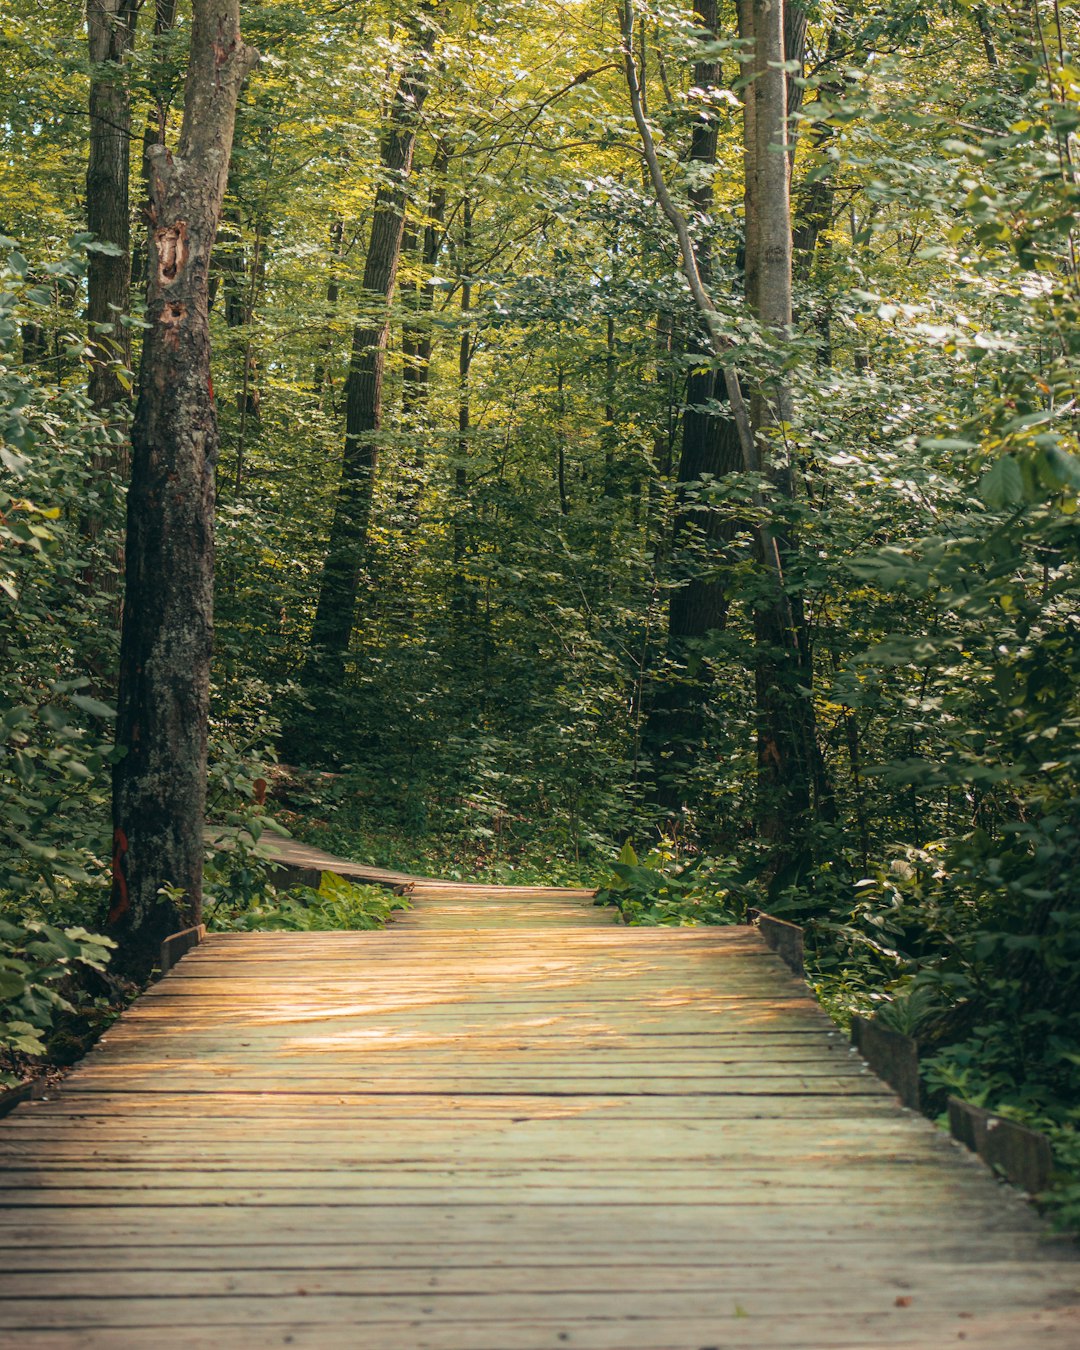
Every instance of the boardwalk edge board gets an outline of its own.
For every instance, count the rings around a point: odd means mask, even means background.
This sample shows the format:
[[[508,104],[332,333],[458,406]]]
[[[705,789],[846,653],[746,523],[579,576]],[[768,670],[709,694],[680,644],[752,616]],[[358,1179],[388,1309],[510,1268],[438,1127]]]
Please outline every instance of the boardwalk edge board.
[[[159,963],[161,977],[167,974],[181,959],[186,953],[202,943],[206,937],[206,924],[199,924],[166,937],[161,945]]]
[[[913,1038],[882,1026],[873,1020],[853,1014],[851,1024],[851,1043],[860,1053],[875,1074],[895,1090],[904,1105],[914,1110],[921,1110],[923,1105],[919,1068],[917,1044]]]
[[[48,1078],[43,1074],[15,1086],[0,1091],[0,1118],[7,1115],[23,1102],[42,1099],[46,1092],[48,1087]]]
[[[966,1146],[995,1172],[1034,1197],[1047,1188],[1055,1165],[1048,1136],[951,1096],[948,1105],[949,1127],[952,1137]],[[922,1093],[917,1042],[913,1038],[855,1014],[851,1023],[851,1042],[877,1077],[894,1089],[904,1106],[926,1115],[926,1103]],[[748,910],[748,919],[768,946],[799,976],[805,976],[803,928],[757,909]]]
[[[805,976],[803,929],[799,926],[771,915],[763,911],[751,908],[747,915],[749,923],[756,928],[765,942],[796,975]]]
[[[965,1145],[995,1171],[999,1171],[1011,1182],[1032,1195],[1037,1195],[1046,1189],[1053,1171],[1054,1161],[1050,1142],[1046,1135],[954,1097],[949,1097],[948,1108],[950,1130],[954,1138]]]
[[[286,890],[302,886],[318,890],[324,873],[320,869],[310,866],[274,861],[269,868],[269,878],[276,888]]]

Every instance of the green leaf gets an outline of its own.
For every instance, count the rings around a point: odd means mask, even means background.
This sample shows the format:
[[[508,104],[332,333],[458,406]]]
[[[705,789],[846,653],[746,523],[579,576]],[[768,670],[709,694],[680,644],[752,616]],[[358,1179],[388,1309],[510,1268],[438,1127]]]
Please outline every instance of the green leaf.
[[[1025,498],[1023,479],[1021,469],[1015,458],[1010,455],[1003,455],[984,475],[979,485],[980,495],[987,506],[992,510],[1003,510],[1016,507],[1022,504]]]
[[[0,968],[0,1000],[12,1000],[21,996],[27,988],[26,978],[14,971]]]
[[[112,720],[116,715],[115,710],[108,705],[97,699],[86,695],[71,694],[71,701],[79,708],[95,716]]]

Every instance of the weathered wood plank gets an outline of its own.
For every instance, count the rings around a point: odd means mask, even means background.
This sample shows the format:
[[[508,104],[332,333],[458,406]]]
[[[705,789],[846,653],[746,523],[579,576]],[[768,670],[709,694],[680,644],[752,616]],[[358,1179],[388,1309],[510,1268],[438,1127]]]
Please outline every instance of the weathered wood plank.
[[[256,1328],[278,1326],[291,1317],[343,1328],[372,1328],[377,1336],[381,1324],[411,1326],[415,1333],[426,1324],[460,1324],[471,1332],[486,1323],[514,1320],[540,1327],[587,1319],[615,1322],[650,1320],[662,1326],[676,1319],[713,1321],[714,1333],[719,1324],[724,1346],[732,1344],[726,1327],[749,1321],[755,1336],[740,1343],[751,1345],[792,1345],[804,1327],[825,1333],[841,1319],[864,1338],[910,1331],[912,1323],[941,1337],[936,1346],[955,1340],[982,1309],[969,1291],[927,1299],[927,1309],[920,1309],[902,1283],[890,1282],[871,1291],[856,1287],[818,1291],[811,1307],[793,1308],[783,1289],[739,1294],[705,1289],[675,1291],[560,1293],[556,1304],[549,1294],[459,1294],[441,1297],[439,1293],[366,1295],[308,1293],[304,1285],[274,1298],[235,1296],[185,1296],[183,1317],[189,1326],[209,1323]],[[176,1324],[178,1300],[170,1298],[113,1298],[103,1299],[6,1299],[2,1314],[10,1328],[145,1327],[166,1330]],[[1006,1326],[1033,1328],[1035,1307],[1004,1303],[999,1318]],[[875,1339],[848,1341],[860,1345],[880,1343]]]
[[[1047,1350],[1076,1350],[1078,1318],[1071,1312],[1019,1312],[1006,1318],[976,1316],[962,1322],[963,1331],[945,1330],[937,1319],[926,1319],[908,1309],[884,1321],[830,1316],[800,1324],[797,1343],[784,1325],[746,1317],[735,1320],[671,1318],[660,1320],[563,1319],[539,1325],[517,1321],[493,1322],[473,1325],[426,1322],[423,1326],[383,1324],[365,1331],[364,1350],[564,1350],[708,1350],[717,1344],[719,1325],[725,1350],[765,1350],[797,1344],[801,1350],[866,1350],[870,1347],[893,1347],[897,1350],[925,1350],[965,1338],[980,1350],[1010,1350],[1037,1345]],[[104,1330],[84,1329],[74,1332],[32,1330],[20,1333],[19,1344],[41,1350],[144,1350],[152,1340],[147,1328],[110,1327]],[[303,1320],[302,1311],[273,1328],[260,1328],[259,1347],[285,1345],[304,1350],[341,1350],[343,1342],[350,1344],[347,1324],[314,1325]],[[171,1329],[168,1344],[172,1350],[252,1349],[250,1334],[243,1326],[215,1324]],[[937,1334],[950,1336],[949,1342],[934,1339]]]
[[[884,1255],[874,1262],[811,1260],[804,1254],[803,1269],[793,1274],[782,1262],[764,1263],[745,1259],[719,1264],[688,1253],[686,1263],[656,1263],[640,1253],[636,1261],[597,1260],[506,1265],[491,1248],[483,1261],[426,1261],[415,1254],[388,1266],[375,1257],[370,1264],[328,1259],[323,1251],[321,1268],[280,1258],[274,1266],[245,1267],[223,1254],[218,1268],[174,1269],[169,1287],[170,1297],[279,1298],[290,1293],[366,1296],[416,1295],[441,1299],[461,1295],[630,1294],[744,1294],[767,1310],[769,1297],[781,1297],[775,1282],[782,1275],[787,1297],[804,1300],[811,1294],[819,1311],[822,1276],[826,1273],[857,1276],[860,1285],[850,1290],[831,1280],[830,1306],[845,1298],[848,1312],[881,1308],[890,1291],[908,1294],[921,1306],[976,1306],[987,1278],[1000,1282],[1003,1291],[1022,1298],[1046,1273],[1038,1262],[909,1262],[902,1275]],[[54,1271],[0,1271],[0,1317],[6,1301],[50,1297],[56,1283]],[[160,1269],[137,1269],[128,1262],[109,1272],[109,1298],[148,1299],[161,1291]],[[101,1270],[69,1270],[65,1277],[64,1299],[94,1299],[101,1295]]]

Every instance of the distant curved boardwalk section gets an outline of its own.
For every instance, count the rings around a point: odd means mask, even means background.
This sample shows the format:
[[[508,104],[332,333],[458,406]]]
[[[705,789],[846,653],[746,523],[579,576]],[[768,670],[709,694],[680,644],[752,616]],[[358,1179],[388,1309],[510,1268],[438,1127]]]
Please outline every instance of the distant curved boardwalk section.
[[[22,1106],[0,1124],[0,1346],[117,1349],[284,1346],[376,1350],[829,1350],[882,1347],[1078,1350],[1080,1334],[1076,1249],[1051,1235],[1020,1198],[874,1079],[796,979],[749,929],[622,929],[583,893],[421,882],[412,907],[389,932],[212,935],[128,1011],[53,1099]]]

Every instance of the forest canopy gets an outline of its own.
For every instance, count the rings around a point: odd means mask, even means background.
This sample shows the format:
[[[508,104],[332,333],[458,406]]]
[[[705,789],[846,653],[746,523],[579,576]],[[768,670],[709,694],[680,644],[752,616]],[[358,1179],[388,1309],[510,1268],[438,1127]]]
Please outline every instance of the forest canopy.
[[[197,575],[131,567],[160,499],[138,477],[176,421],[146,409],[168,347],[161,167],[198,149],[192,6],[184,0],[89,0],[87,8],[9,0],[0,29],[0,754],[0,997],[0,1048],[36,1047],[51,1016],[32,971],[103,956],[93,932],[126,937],[115,889],[128,864],[110,820],[111,785],[133,775],[131,698],[125,703],[119,633],[139,585],[148,611],[206,589],[210,817],[261,826],[267,763],[289,765],[277,815],[298,831],[377,861],[602,884],[632,922],[742,922],[753,905],[805,925],[818,989],[837,1017],[870,1013],[921,1041],[927,1092],[954,1093],[1053,1130],[1064,1163],[1080,1164],[1080,759],[1078,142],[1080,22],[1075,8],[1042,0],[848,3],[789,0],[774,33],[765,2],[244,0],[236,49],[235,129],[192,306],[208,323],[206,511],[217,518]],[[211,853],[205,913],[268,912],[260,858]],[[155,856],[146,878],[154,938],[199,916],[201,884]],[[182,757],[191,811],[201,812],[203,716],[196,690]]]

